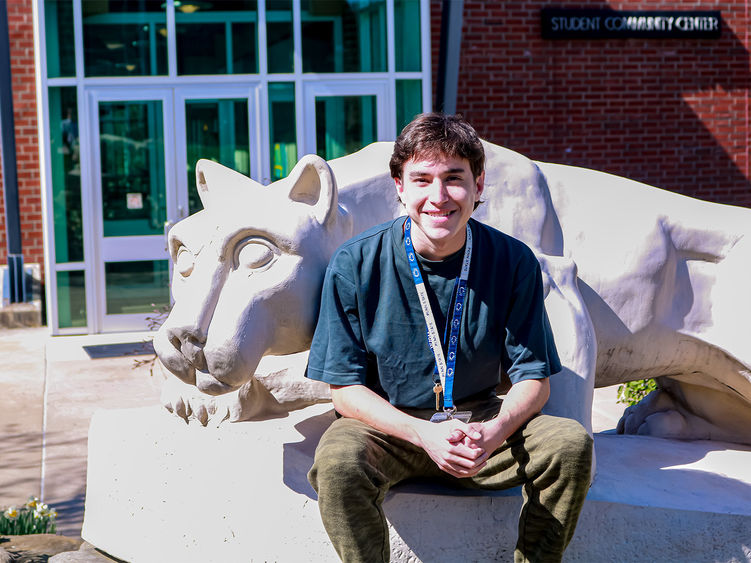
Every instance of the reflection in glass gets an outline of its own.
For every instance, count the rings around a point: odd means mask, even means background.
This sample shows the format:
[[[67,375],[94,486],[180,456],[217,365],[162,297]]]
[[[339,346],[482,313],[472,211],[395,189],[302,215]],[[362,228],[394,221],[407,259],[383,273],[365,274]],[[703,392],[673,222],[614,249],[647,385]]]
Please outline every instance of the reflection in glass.
[[[293,73],[293,37],[292,4],[291,0],[267,0],[266,7],[267,61],[268,73]]]
[[[153,101],[99,102],[99,117],[103,228],[103,236],[157,235],[163,233],[163,225],[166,218],[164,149],[163,132],[162,103],[159,99]]]
[[[422,112],[422,91],[421,80],[396,80],[396,118],[397,132],[400,132],[414,117]]]
[[[44,0],[45,35],[47,76],[50,78],[75,76],[75,62],[73,22],[73,9],[72,0]]]
[[[303,72],[383,72],[387,71],[386,60],[386,11],[385,0],[334,1],[324,0],[303,0],[301,3]]]
[[[84,68],[86,76],[130,76],[163,75],[167,74],[167,37],[165,5],[161,0],[118,0],[96,1],[82,1],[84,53]]]
[[[271,180],[274,181],[286,177],[297,161],[296,125],[295,116],[295,96],[294,83],[270,83],[269,88],[269,118],[270,140],[271,170]]]
[[[57,300],[58,328],[87,327],[86,312],[85,279],[84,271],[59,271],[57,274]]]
[[[394,0],[394,29],[395,63],[396,71],[412,71],[419,72],[421,68],[420,0]]]
[[[175,9],[177,48],[177,64],[178,74],[185,75],[216,74],[245,74],[258,72],[257,53],[257,0],[212,0],[211,2],[186,0],[175,2]]]
[[[57,263],[84,261],[81,191],[81,179],[76,87],[51,87],[49,90],[50,152],[52,179],[52,198],[55,250],[55,258]]]
[[[106,314],[125,314],[148,313],[165,306],[169,305],[169,264],[167,260],[148,261],[110,262],[105,263]]]
[[[317,154],[323,158],[328,160],[350,154],[377,140],[376,96],[345,96],[339,97],[316,97],[315,105],[316,117],[316,140]]]
[[[219,100],[190,100],[185,103],[188,176],[189,210],[190,214],[200,211],[202,207],[195,182],[195,165],[198,159],[204,158],[216,161],[245,175],[250,176],[249,143],[249,120],[247,99],[223,99]]]

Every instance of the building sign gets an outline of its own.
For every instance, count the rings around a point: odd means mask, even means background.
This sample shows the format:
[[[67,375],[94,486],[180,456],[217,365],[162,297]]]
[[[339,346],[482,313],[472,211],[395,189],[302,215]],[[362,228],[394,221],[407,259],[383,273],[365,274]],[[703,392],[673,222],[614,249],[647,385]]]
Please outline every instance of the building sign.
[[[541,13],[542,35],[543,39],[600,39],[623,38],[699,39],[716,39],[720,37],[721,25],[721,11],[617,11],[605,9],[583,9],[543,8]]]

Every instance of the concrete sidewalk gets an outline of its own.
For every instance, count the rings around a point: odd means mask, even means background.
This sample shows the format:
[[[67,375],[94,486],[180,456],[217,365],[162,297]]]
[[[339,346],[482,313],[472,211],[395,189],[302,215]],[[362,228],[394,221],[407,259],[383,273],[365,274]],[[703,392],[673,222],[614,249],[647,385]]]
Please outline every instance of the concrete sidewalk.
[[[150,333],[128,333],[82,336],[49,336],[47,327],[37,328],[0,329],[0,507],[23,503],[32,495],[40,497],[58,511],[58,532],[73,537],[80,537],[86,488],[87,443],[90,420],[95,410],[138,407],[159,404],[161,375],[150,375],[148,366],[134,367],[134,361],[148,359],[143,343],[150,339]],[[594,432],[606,431],[614,428],[624,408],[615,402],[615,387],[596,390],[593,412]]]
[[[151,338],[149,333],[128,333],[103,335],[50,337],[47,327],[35,328],[0,329],[0,461],[0,507],[23,503],[32,495],[41,498],[58,512],[58,533],[75,537],[80,536],[85,496],[88,430],[91,417],[96,409],[124,408],[158,404],[161,382],[158,375],[151,377],[148,366],[134,367],[134,360],[149,358],[150,346],[143,343]]]

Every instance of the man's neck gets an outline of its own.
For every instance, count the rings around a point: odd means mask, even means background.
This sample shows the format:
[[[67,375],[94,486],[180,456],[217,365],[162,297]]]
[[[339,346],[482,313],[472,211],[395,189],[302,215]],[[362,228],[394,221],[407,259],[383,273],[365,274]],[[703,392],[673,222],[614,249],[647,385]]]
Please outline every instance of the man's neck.
[[[413,224],[412,231],[412,240],[415,251],[422,257],[428,260],[435,261],[443,260],[456,253],[462,249],[466,240],[466,228],[461,230],[460,235],[454,239],[445,241],[434,241],[429,238],[418,228]]]

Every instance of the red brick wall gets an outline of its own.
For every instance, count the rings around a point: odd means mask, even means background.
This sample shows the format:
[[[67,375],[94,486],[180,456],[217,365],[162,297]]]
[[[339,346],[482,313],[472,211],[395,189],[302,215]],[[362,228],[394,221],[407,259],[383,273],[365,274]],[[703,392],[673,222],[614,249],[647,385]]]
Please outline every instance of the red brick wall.
[[[43,241],[41,195],[37,133],[37,107],[36,102],[32,5],[31,0],[11,0],[7,3],[16,142],[18,181],[23,253],[25,263],[43,263]],[[0,264],[6,264],[7,252],[4,201],[0,197]],[[0,171],[0,186],[2,186],[2,176]]]
[[[749,160],[749,89],[751,73],[749,62],[749,9],[747,0],[700,0],[596,2],[544,1],[505,2],[465,0],[457,112],[463,113],[483,137],[538,160],[576,165],[605,171],[692,196],[723,203],[751,206],[751,170]],[[612,8],[618,10],[722,10],[722,38],[718,40],[633,39],[609,40],[541,40],[540,11],[543,6]],[[433,28],[440,28],[440,2],[432,4]],[[434,45],[434,72],[437,65],[438,47]]]

